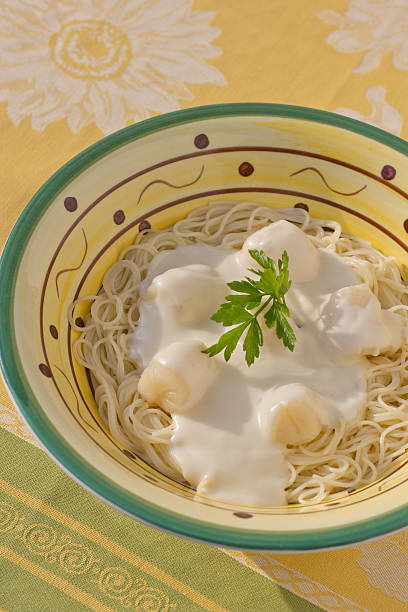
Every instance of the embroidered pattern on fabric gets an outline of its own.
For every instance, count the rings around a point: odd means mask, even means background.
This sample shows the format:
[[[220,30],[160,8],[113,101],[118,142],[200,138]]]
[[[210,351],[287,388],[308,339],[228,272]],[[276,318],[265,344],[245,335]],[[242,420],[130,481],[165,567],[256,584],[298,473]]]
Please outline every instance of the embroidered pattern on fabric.
[[[84,545],[75,541],[66,533],[59,534],[52,526],[46,523],[36,523],[26,525],[25,519],[12,504],[0,501],[0,534],[8,532],[13,534],[24,545],[25,551],[43,559],[48,564],[57,564],[66,574],[84,575],[93,583],[97,584],[101,593],[119,602],[124,609],[147,610],[154,612],[166,612],[176,608],[177,603],[170,603],[169,597],[160,589],[149,586],[145,579],[133,576],[126,568],[120,566],[106,567],[101,559],[96,557],[91,549]]]

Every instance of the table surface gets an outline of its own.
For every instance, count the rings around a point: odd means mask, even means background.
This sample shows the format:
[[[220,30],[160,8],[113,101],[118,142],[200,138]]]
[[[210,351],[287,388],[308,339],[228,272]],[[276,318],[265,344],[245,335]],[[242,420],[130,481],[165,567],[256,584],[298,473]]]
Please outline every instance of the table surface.
[[[155,114],[202,104],[250,101],[288,103],[334,111],[366,121],[403,137],[408,134],[404,119],[408,111],[408,0],[395,0],[107,0],[2,0],[0,7],[0,127],[3,141],[0,150],[0,242],[1,246],[25,204],[48,176],[79,151],[112,131]],[[206,610],[240,612],[332,610],[356,612],[361,611],[408,610],[408,531],[340,550],[303,554],[272,554],[223,550],[183,540],[144,526],[112,510],[73,482],[47,457],[21,419],[0,382],[0,608],[5,611],[137,610],[143,612]]]

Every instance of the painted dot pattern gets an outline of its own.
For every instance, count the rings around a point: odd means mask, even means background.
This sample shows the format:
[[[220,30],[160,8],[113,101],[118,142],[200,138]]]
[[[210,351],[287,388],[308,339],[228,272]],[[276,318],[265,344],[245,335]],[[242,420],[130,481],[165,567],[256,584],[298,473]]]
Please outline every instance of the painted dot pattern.
[[[46,364],[42,363],[39,364],[39,369],[42,374],[47,377],[50,378],[52,377],[52,374],[50,369]]]
[[[114,213],[113,218],[115,224],[119,225],[123,223],[125,219],[125,214],[123,210],[119,209]]]
[[[151,229],[151,224],[146,220],[142,220],[144,221],[141,221],[138,227],[139,231],[142,232]]]
[[[405,230],[408,234],[408,219],[406,219],[403,224]]]
[[[126,449],[124,449],[122,450],[123,454],[132,459],[135,459],[135,454],[130,451]]]
[[[56,327],[54,325],[50,325],[49,330],[51,335],[54,339],[58,339],[58,331]]]
[[[309,212],[309,208],[307,204],[301,202],[294,205],[294,208],[297,208],[305,210],[307,212]]]
[[[82,328],[86,326],[85,325],[83,318],[82,320],[82,317],[78,317],[75,319],[75,323],[77,326]]]
[[[207,135],[202,133],[201,133],[194,138],[194,143],[195,147],[199,149],[203,149],[207,147],[209,144],[209,139]]]
[[[395,178],[396,174],[396,169],[392,166],[387,164],[382,168],[381,173],[382,178],[386,180],[391,180]]]
[[[127,449],[123,449],[122,451],[124,455],[128,457],[133,460],[138,459],[137,455],[131,451],[130,451]],[[156,483],[159,481],[158,480],[149,474],[144,474],[143,476],[145,480],[152,481],[150,482]]]
[[[64,200],[64,206],[65,208],[68,212],[72,212],[76,211],[78,207],[78,203],[76,198],[74,197],[66,197]]]
[[[252,514],[244,512],[233,512],[234,516],[245,519],[252,518],[253,516]]]
[[[251,175],[254,171],[254,168],[252,164],[246,161],[244,161],[239,167],[238,171],[242,176],[247,177]]]

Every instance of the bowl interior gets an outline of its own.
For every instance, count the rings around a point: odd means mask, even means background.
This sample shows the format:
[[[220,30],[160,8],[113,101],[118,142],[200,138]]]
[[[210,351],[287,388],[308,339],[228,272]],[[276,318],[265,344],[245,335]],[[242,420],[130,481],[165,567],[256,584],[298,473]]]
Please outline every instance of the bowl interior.
[[[404,526],[404,502],[408,497],[408,461],[403,457],[394,462],[392,470],[378,481],[339,499],[311,507],[246,507],[208,499],[194,500],[192,490],[163,476],[113,439],[98,414],[85,370],[73,358],[72,345],[77,336],[68,325],[67,308],[74,299],[98,292],[105,271],[144,228],[166,228],[195,208],[214,201],[253,201],[276,208],[305,206],[313,216],[340,221],[344,229],[370,241],[376,247],[408,265],[408,164],[403,141],[357,122],[322,112],[261,105],[187,110],[141,123],[101,141],[64,166],[35,196],[17,223],[2,258],[1,280],[10,289],[2,296],[0,307],[9,330],[0,345],[5,379],[15,400],[38,437],[65,469],[91,490],[129,514],[178,533],[230,546],[272,549],[309,549],[344,544]],[[74,317],[84,317],[90,304],[86,301],[77,306]]]

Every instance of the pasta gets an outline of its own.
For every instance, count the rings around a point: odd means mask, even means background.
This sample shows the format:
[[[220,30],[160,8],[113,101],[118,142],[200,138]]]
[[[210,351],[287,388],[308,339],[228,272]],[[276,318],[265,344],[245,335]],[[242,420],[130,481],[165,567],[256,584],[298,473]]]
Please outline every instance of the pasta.
[[[401,266],[394,258],[385,256],[364,241],[354,236],[343,234],[339,223],[331,220],[317,220],[300,208],[278,210],[252,203],[216,202],[196,209],[169,229],[139,234],[134,244],[123,251],[118,260],[106,273],[99,295],[83,297],[73,303],[69,315],[70,325],[81,334],[74,344],[74,355],[78,362],[90,370],[95,390],[95,399],[102,419],[118,442],[137,453],[158,470],[172,478],[182,480],[179,468],[168,447],[175,427],[171,416],[159,408],[148,404],[138,393],[138,382],[142,372],[137,362],[130,357],[127,347],[129,335],[138,325],[142,284],[154,256],[182,245],[201,244],[238,249],[249,235],[270,223],[282,219],[296,223],[310,238],[314,245],[340,255],[377,297],[384,308],[408,318],[408,287],[404,282]],[[367,403],[363,420],[357,424],[343,425],[334,429],[323,429],[315,439],[303,446],[291,447],[287,456],[290,469],[290,478],[286,488],[288,503],[311,504],[325,501],[375,480],[408,446],[408,363],[407,346],[396,351],[368,357],[367,382]],[[90,300],[90,309],[83,328],[77,325],[73,314],[77,303]]]

